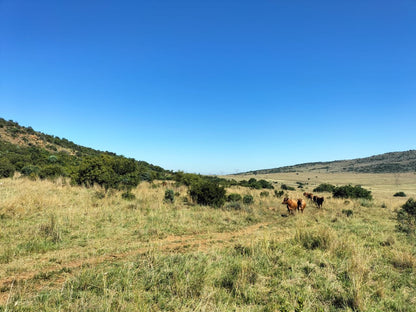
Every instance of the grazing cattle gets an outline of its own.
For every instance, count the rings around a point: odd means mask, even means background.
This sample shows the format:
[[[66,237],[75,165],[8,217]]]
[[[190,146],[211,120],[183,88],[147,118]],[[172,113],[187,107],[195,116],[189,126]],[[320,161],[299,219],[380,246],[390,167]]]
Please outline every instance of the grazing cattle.
[[[311,199],[312,199],[313,195],[314,194],[310,193],[304,192],[303,194],[306,198]]]
[[[321,197],[315,196],[316,198],[316,200],[314,200],[317,205],[318,208],[322,208],[322,205],[324,201],[324,197]]]
[[[283,202],[281,203],[287,205],[287,207],[289,214],[294,213],[298,207],[298,202],[295,200],[290,199],[288,198],[284,198]]]
[[[303,213],[304,210],[306,206],[306,201],[302,199],[298,199],[297,202],[297,208],[299,212],[299,210]]]

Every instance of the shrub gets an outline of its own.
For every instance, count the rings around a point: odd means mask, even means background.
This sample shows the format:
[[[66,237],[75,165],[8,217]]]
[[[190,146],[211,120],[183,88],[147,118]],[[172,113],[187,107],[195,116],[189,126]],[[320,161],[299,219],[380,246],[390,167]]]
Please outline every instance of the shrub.
[[[321,184],[317,187],[314,190],[313,188],[313,192],[333,192],[336,187],[333,185],[325,183]]]
[[[50,163],[54,163],[58,162],[58,160],[57,156],[53,155],[50,155],[48,158],[48,162]]]
[[[403,192],[401,191],[396,193],[392,196],[399,197],[406,197],[407,195]]]
[[[333,197],[336,198],[361,198],[365,199],[372,200],[372,198],[371,191],[369,191],[365,189],[360,186],[356,186],[346,185],[348,186],[335,187],[333,191]]]
[[[287,184],[282,184],[281,187],[282,190],[288,190],[293,191],[296,189],[293,187],[285,185]]]
[[[252,204],[254,201],[254,199],[252,195],[245,195],[243,198],[243,203],[246,204]]]
[[[174,202],[174,199],[175,195],[173,190],[171,189],[167,189],[165,192],[164,198],[165,202],[172,203]]]
[[[410,198],[401,208],[397,213],[397,218],[398,224],[397,226],[398,230],[404,232],[408,234],[416,234],[416,201],[412,198]]]
[[[15,167],[10,162],[7,158],[3,158],[1,159],[0,160],[0,178],[6,178],[11,177],[14,175]]]
[[[265,180],[258,180],[258,181],[254,178],[252,178],[247,181],[245,180],[239,181],[241,182],[237,184],[244,187],[249,187],[255,189],[274,189],[273,185],[269,182]]]
[[[55,178],[59,176],[65,176],[65,174],[63,168],[59,165],[47,165],[39,171],[39,177],[42,179],[51,178]]]
[[[29,166],[25,166],[21,169],[21,173],[26,176],[37,175],[39,174],[40,168],[37,166],[31,165],[27,165]]]
[[[274,189],[273,185],[269,182],[265,180],[261,179],[263,180],[259,180],[258,183],[260,184],[261,188],[266,189]]]
[[[279,198],[280,197],[284,195],[284,191],[279,191],[275,190],[274,193],[275,196]]]
[[[268,197],[269,196],[269,192],[265,191],[264,191],[260,193],[260,196],[263,197]]]
[[[228,195],[227,200],[229,202],[238,202],[242,200],[242,196],[241,195],[236,193],[231,193],[233,194]]]
[[[224,187],[219,186],[219,184],[214,182],[202,180],[192,184],[190,188],[189,193],[193,201],[194,201],[198,204],[203,205],[207,205],[217,207],[221,207],[224,203],[226,198],[225,194],[226,194]]]

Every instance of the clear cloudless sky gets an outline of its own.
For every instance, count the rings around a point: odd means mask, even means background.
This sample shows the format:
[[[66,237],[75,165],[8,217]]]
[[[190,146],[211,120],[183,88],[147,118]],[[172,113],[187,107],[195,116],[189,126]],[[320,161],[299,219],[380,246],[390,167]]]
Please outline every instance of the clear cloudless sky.
[[[68,139],[78,144],[143,160],[167,169],[206,174],[230,173],[317,161],[324,161],[364,157],[386,152],[416,149],[416,0],[353,0],[349,1],[311,0],[212,0],[208,1],[190,0],[112,1],[0,0],[0,117],[31,127],[38,131]]]

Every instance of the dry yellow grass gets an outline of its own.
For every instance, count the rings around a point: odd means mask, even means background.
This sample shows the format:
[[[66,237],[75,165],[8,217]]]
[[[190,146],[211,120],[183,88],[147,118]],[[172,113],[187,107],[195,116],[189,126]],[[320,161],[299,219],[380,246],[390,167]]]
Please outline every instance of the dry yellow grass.
[[[333,198],[326,192],[323,209],[318,209],[309,201],[304,213],[287,217],[286,208],[271,190],[268,196],[259,196],[262,191],[233,186],[226,192],[254,196],[254,204],[238,210],[214,208],[190,205],[186,187],[176,187],[172,182],[163,188],[160,183],[142,183],[132,191],[136,198],[127,202],[118,191],[105,195],[101,189],[70,186],[65,180],[49,181],[32,181],[24,178],[2,179],[0,188],[0,308],[14,306],[18,309],[65,310],[77,310],[98,304],[101,311],[110,310],[116,302],[122,311],[147,310],[163,310],[164,304],[154,299],[166,293],[167,298],[183,296],[168,309],[182,311],[209,309],[218,311],[231,310],[251,311],[264,309],[275,310],[304,306],[304,311],[315,311],[319,306],[325,311],[331,311],[331,305],[346,310],[366,311],[377,305],[377,309],[398,310],[411,305],[416,299],[408,290],[416,281],[407,274],[414,273],[416,262],[415,245],[395,230],[395,210],[408,199],[392,197],[395,191],[403,191],[409,195],[415,194],[413,175],[407,174],[399,177],[384,175],[320,175],[313,181],[301,173],[253,177],[286,184],[297,187],[296,182],[308,183],[304,189],[310,191],[320,183],[343,184],[359,184],[373,191],[374,201],[346,200]],[[98,275],[103,293],[96,294],[81,287],[77,298],[71,297],[77,286],[94,284]],[[173,189],[176,194],[174,204],[163,202],[166,188]],[[149,280],[160,280],[161,286],[174,291],[168,293],[166,289],[147,290]],[[291,198],[302,198],[303,189],[286,192]],[[116,290],[118,283],[129,283],[130,287]],[[171,263],[167,273],[160,269],[165,263]],[[201,287],[196,296],[191,287]],[[188,275],[196,267],[202,272]],[[177,276],[173,287],[169,276]],[[142,279],[145,274],[152,274],[148,280]],[[344,211],[351,211],[352,215],[348,217]],[[198,286],[187,283],[193,280]]]

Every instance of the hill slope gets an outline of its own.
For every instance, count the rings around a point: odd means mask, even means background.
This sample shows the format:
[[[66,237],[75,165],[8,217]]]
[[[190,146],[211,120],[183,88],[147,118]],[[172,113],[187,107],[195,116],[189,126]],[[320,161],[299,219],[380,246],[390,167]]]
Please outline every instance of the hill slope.
[[[62,176],[72,176],[78,184],[90,184],[95,183],[105,186],[133,185],[143,180],[166,178],[171,172],[143,161],[139,161],[112,153],[100,151],[78,145],[66,139],[38,132],[29,127],[24,127],[15,122],[0,118],[0,178],[13,176],[16,171],[34,178],[38,177],[43,178]]]
[[[412,172],[416,171],[416,150],[408,150],[410,151],[398,152],[392,152],[368,157],[349,160],[341,160],[326,162],[315,162],[282,167],[278,168],[257,170],[244,173],[247,174],[265,174],[272,173],[295,172],[322,172],[335,173],[346,172],[369,173],[387,173],[408,172]]]

